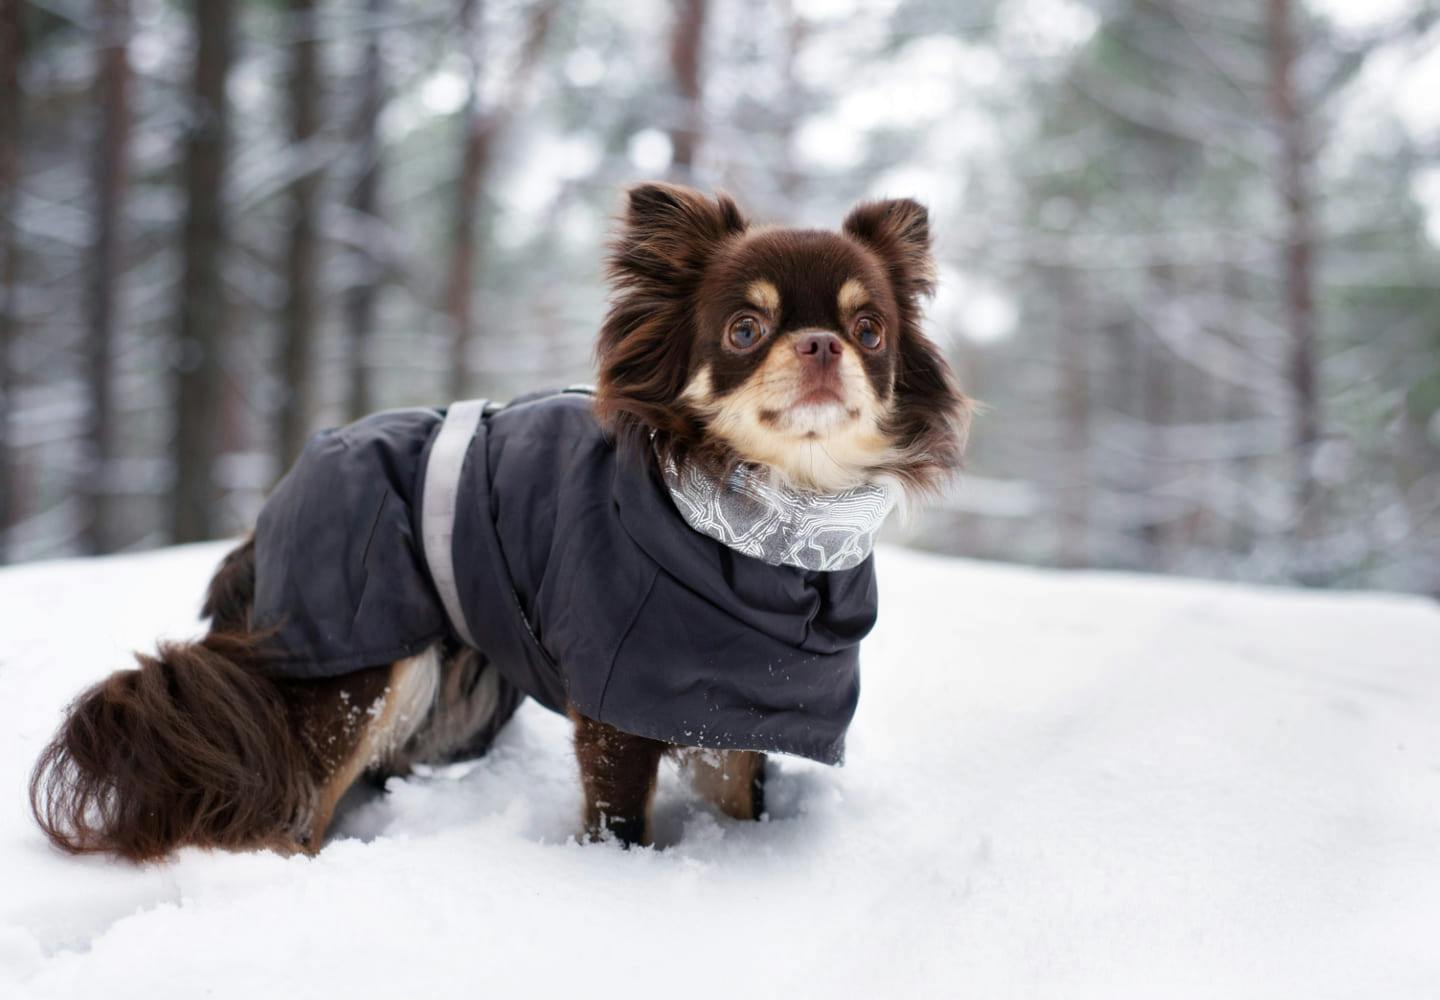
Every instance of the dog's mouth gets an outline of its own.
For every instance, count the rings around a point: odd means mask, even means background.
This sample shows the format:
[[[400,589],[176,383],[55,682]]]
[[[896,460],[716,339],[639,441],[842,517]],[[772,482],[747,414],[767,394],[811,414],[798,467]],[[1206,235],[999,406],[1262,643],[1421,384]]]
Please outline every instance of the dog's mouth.
[[[762,408],[760,412],[761,421],[783,432],[794,433],[813,438],[835,431],[860,419],[861,411],[849,398],[843,387],[838,385],[808,386],[797,390],[786,403],[778,407]]]
[[[786,404],[783,408],[791,423],[797,425],[797,429],[818,431],[831,429],[859,418],[860,412],[850,385],[837,367],[823,372],[798,372]]]
[[[845,407],[847,402],[842,388],[835,385],[820,385],[803,389],[797,393],[795,401],[790,409],[831,406]]]

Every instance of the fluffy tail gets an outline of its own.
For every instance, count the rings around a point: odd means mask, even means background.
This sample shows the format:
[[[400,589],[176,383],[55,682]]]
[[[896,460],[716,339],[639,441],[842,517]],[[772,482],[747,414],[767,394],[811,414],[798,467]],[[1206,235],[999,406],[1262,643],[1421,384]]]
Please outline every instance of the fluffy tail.
[[[255,541],[252,535],[225,556],[210,583],[201,611],[201,617],[211,619],[211,631],[241,634],[250,631],[250,621],[255,595],[256,567]]]
[[[64,724],[38,760],[30,782],[31,807],[40,826],[55,845],[70,853],[107,853],[135,861],[155,860],[184,845],[230,849],[297,850],[296,823],[308,805],[310,790],[303,754],[292,731],[280,690],[260,669],[260,654],[255,636],[214,631],[202,641],[162,645],[155,656],[139,655],[139,670],[118,671],[79,697],[71,706]]]

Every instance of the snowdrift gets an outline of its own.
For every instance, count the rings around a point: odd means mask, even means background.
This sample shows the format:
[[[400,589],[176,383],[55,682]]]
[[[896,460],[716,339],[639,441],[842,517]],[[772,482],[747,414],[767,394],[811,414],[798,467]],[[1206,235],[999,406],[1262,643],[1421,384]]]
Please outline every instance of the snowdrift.
[[[205,545],[140,556],[26,566],[0,573],[0,997],[369,997],[664,996],[971,997],[1436,997],[1440,981],[1440,610],[1422,598],[1292,592],[1099,574],[1056,574],[880,550],[881,625],[864,650],[864,693],[842,770],[782,759],[771,776],[768,822],[734,823],[691,798],[667,769],[656,809],[660,849],[629,851],[575,842],[580,800],[564,721],[527,705],[489,758],[402,780],[358,807],[318,859],[190,853],[146,869],[54,854],[30,822],[23,797],[28,768],[71,695],[159,637],[191,634],[202,588],[225,546]]]

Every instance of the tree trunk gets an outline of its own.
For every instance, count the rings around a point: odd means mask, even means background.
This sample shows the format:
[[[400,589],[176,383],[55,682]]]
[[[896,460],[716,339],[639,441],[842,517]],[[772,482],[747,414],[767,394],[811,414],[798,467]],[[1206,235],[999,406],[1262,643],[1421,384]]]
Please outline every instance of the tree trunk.
[[[383,63],[380,47],[380,25],[387,12],[388,0],[367,0],[366,9],[368,35],[357,84],[360,98],[351,134],[356,164],[347,206],[351,215],[366,229],[376,228],[378,220],[378,190],[381,178],[381,158],[377,127],[384,100]],[[347,408],[350,420],[355,420],[371,412],[375,406],[367,355],[373,337],[378,286],[383,272],[370,239],[363,239],[352,251],[355,266],[351,284],[345,294],[344,309],[348,343],[348,381]]]
[[[128,154],[130,119],[128,45],[131,23],[129,0],[97,0],[97,11],[100,34],[94,92],[101,117],[93,163],[94,231],[90,250],[88,375],[91,410],[88,431],[87,509],[83,536],[87,552],[111,552],[121,544],[114,506],[113,467],[117,454],[118,422],[113,395],[113,371],[118,314],[117,301],[124,264],[122,235],[125,195],[128,182]]]
[[[532,6],[516,67],[503,90],[487,108],[479,94],[483,45],[477,34],[483,11],[480,0],[461,0],[461,32],[471,64],[469,96],[462,112],[461,158],[445,305],[452,329],[451,399],[464,399],[473,391],[475,380],[471,356],[479,336],[474,317],[472,282],[481,268],[485,227],[479,223],[483,207],[480,195],[492,164],[495,140],[517,106],[539,60],[558,5],[557,0],[539,0]]]
[[[798,69],[800,58],[807,41],[810,25],[795,7],[795,0],[784,0],[782,7],[785,35],[780,76],[784,93],[780,99],[781,125],[775,137],[781,151],[777,188],[783,202],[784,221],[795,221],[797,205],[803,189],[806,173],[796,161],[796,133],[805,115],[806,103]]]
[[[680,0],[675,6],[675,21],[671,40],[670,59],[677,101],[675,120],[671,129],[672,155],[672,169],[679,180],[693,181],[697,152],[703,132],[702,108],[703,48],[707,0]]]
[[[1259,535],[1251,509],[1251,496],[1258,484],[1256,459],[1244,453],[1246,443],[1235,438],[1230,439],[1237,447],[1234,457],[1216,463],[1222,479],[1228,476],[1230,483],[1221,508],[1228,525],[1226,537],[1220,540],[1220,548],[1232,557],[1247,554]],[[1236,262],[1243,259],[1244,244],[1237,239],[1227,252],[1228,263],[1222,266],[1221,285],[1225,323],[1238,349],[1244,349],[1250,340],[1249,323],[1250,289],[1246,269]],[[1237,383],[1226,384],[1216,379],[1215,391],[1220,397],[1220,419],[1230,426],[1238,426],[1252,418],[1256,411],[1251,400],[1252,390]],[[1238,233],[1240,226],[1227,218],[1227,227]]]
[[[288,290],[282,326],[282,367],[285,385],[279,423],[279,455],[286,469],[299,454],[309,432],[315,393],[312,359],[317,330],[317,235],[316,216],[323,174],[314,164],[315,145],[320,129],[321,86],[316,35],[316,0],[288,0],[291,47],[290,101],[291,155],[300,159],[303,168],[289,187],[290,217],[286,269]]]
[[[453,349],[449,395],[452,400],[466,398],[473,380],[470,356],[475,338],[471,286],[476,266],[476,217],[482,180],[488,168],[491,150],[489,121],[482,117],[479,90],[482,68],[481,43],[475,27],[484,15],[479,0],[462,0],[461,35],[471,67],[468,98],[462,111],[461,157],[452,232],[451,258],[446,291],[446,310],[452,327]]]
[[[1146,569],[1155,572],[1174,572],[1176,558],[1177,527],[1169,508],[1168,487],[1176,468],[1168,441],[1168,433],[1175,420],[1177,361],[1153,331],[1145,331],[1140,348],[1142,419],[1147,440],[1142,447],[1147,514],[1142,533],[1146,551]],[[1165,322],[1166,306],[1176,295],[1176,284],[1171,264],[1157,263],[1149,266],[1145,307],[1152,322]],[[1156,244],[1158,260],[1165,257],[1164,241]]]
[[[233,0],[207,0],[192,5],[196,46],[190,126],[186,144],[184,183],[187,201],[182,238],[183,266],[178,307],[178,340],[175,365],[176,387],[175,481],[172,512],[172,535],[178,543],[207,539],[215,533],[217,496],[212,471],[218,445],[222,352],[225,339],[225,295],[222,266],[227,235],[223,189],[226,169],[228,119],[226,85],[232,54]]]
[[[18,494],[19,466],[12,438],[15,388],[12,359],[21,324],[18,313],[19,239],[15,218],[18,207],[23,98],[21,73],[25,55],[24,0],[0,0],[0,564],[8,560],[11,529],[20,517]]]
[[[1060,487],[1060,564],[1069,568],[1090,565],[1091,422],[1090,387],[1090,356],[1091,320],[1087,313],[1083,282],[1072,268],[1055,269],[1054,278],[1064,312],[1064,319],[1061,325],[1059,350],[1061,370],[1062,450],[1060,465],[1063,477]]]
[[[1284,232],[1280,262],[1284,293],[1284,321],[1290,340],[1289,375],[1292,389],[1293,491],[1296,505],[1295,538],[1302,545],[1318,531],[1317,489],[1312,462],[1320,425],[1316,344],[1317,336],[1313,287],[1315,260],[1311,179],[1312,160],[1305,111],[1297,92],[1296,67],[1298,52],[1292,0],[1267,0],[1269,98],[1279,150],[1276,182],[1284,214]]]

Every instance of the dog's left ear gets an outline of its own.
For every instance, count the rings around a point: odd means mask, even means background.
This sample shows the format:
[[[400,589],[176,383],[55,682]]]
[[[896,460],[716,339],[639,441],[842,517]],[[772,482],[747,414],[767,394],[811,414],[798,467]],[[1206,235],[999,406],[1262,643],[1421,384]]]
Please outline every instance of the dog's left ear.
[[[892,282],[900,315],[896,385],[897,406],[892,427],[902,457],[893,470],[919,493],[939,491],[961,466],[971,404],[959,390],[941,350],[921,332],[919,300],[934,293],[936,274],[927,209],[912,199],[895,199],[862,204],[854,209],[843,223],[843,231],[881,259]]]
[[[897,296],[903,301],[932,294],[935,286],[935,265],[931,250],[931,238],[927,208],[909,198],[864,203],[853,209],[844,221],[843,231],[866,246],[880,257],[886,266]]]

